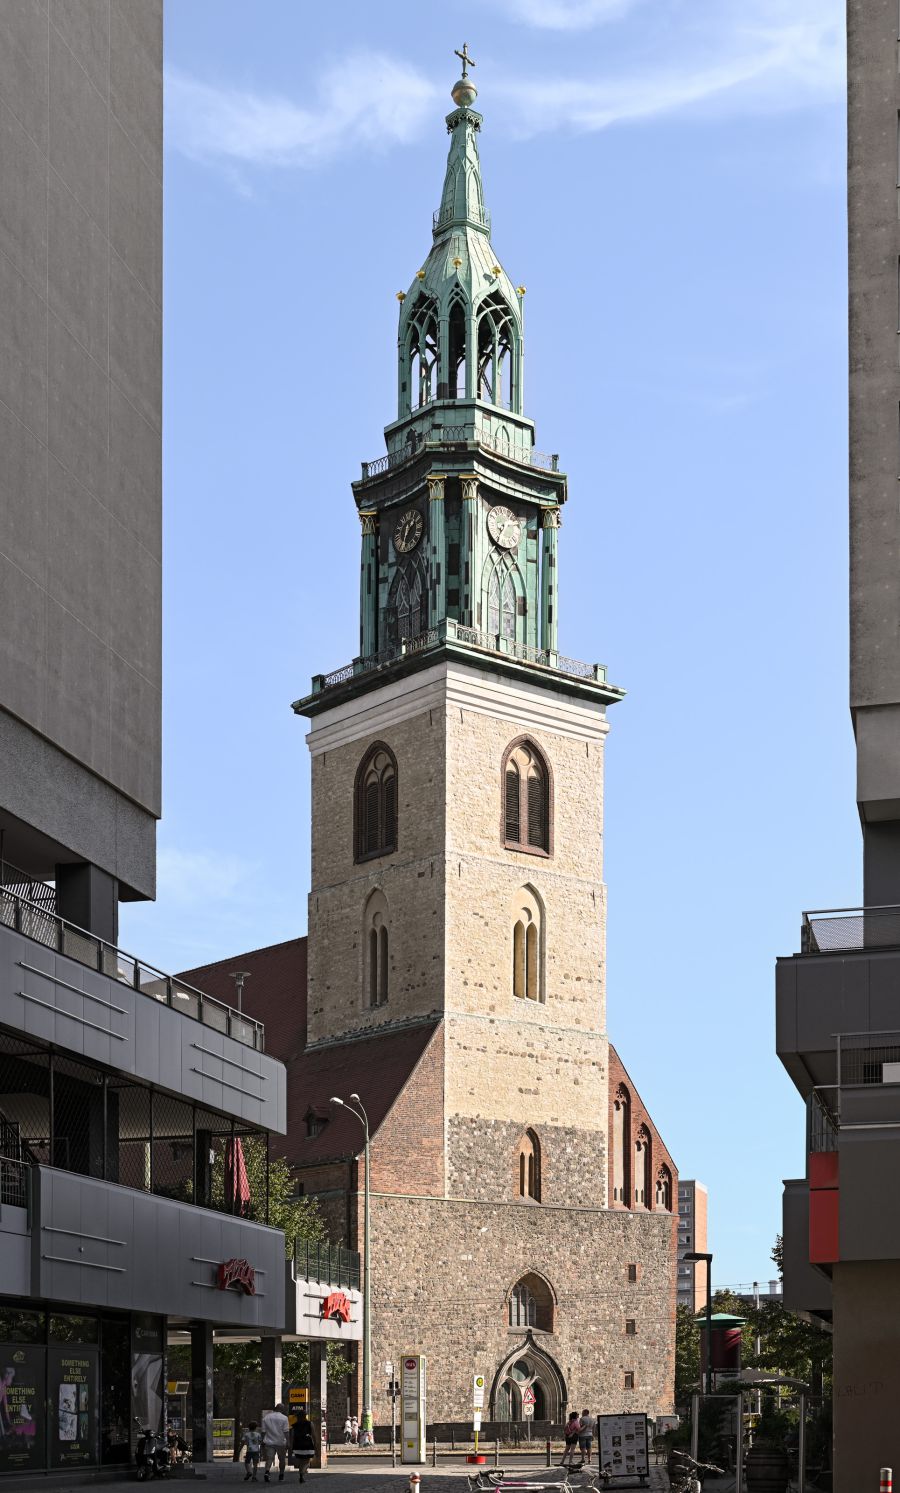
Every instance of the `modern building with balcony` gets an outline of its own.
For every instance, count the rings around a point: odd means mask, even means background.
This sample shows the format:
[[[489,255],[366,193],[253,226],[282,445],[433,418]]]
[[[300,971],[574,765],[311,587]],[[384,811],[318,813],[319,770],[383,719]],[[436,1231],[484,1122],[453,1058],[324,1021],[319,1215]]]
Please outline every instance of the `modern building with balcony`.
[[[807,1175],[784,1183],[784,1304],[834,1327],[834,1487],[872,1486],[882,1465],[900,1466],[900,1425],[894,1412],[900,1388],[896,1327],[900,1311],[900,1219],[892,1183],[900,1151],[900,564],[898,409],[900,405],[900,363],[897,350],[897,279],[900,260],[897,141],[900,94],[896,6],[847,4],[848,116],[850,515],[850,702],[857,754],[857,798],[863,835],[863,907],[803,914],[797,953],[778,960],[776,976],[777,1052],[807,1107]]]
[[[318,1284],[285,1259],[284,1235],[268,1225],[269,1132],[285,1132],[285,1069],[266,1052],[263,1025],[118,949],[118,905],[155,893],[155,831],[160,809],[160,571],[162,0],[66,0],[65,4],[0,5],[0,122],[2,126],[3,230],[0,253],[0,930],[0,1474],[58,1469],[72,1476],[132,1459],[135,1419],[158,1428],[162,1421],[167,1336],[183,1331],[192,1345],[191,1418],[196,1459],[211,1453],[213,1333],[277,1334],[301,1322],[301,1336],[329,1335],[297,1306]]]
[[[697,1180],[678,1178],[678,1215],[676,1304],[686,1306],[693,1312],[699,1312],[704,1306],[706,1298],[705,1266],[699,1269],[685,1257],[691,1253],[707,1251],[708,1207],[708,1191],[705,1185]]]

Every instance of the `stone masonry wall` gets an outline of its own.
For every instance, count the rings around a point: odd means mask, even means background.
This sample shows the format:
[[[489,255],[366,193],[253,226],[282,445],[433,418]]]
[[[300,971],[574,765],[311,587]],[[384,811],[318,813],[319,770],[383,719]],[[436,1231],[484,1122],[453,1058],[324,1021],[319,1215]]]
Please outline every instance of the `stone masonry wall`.
[[[452,1116],[447,1121],[447,1147],[452,1167],[448,1189],[454,1197],[502,1202],[517,1200],[519,1180],[519,1149],[525,1127],[503,1121]],[[605,1155],[595,1131],[586,1132],[571,1126],[540,1126],[535,1129],[540,1145],[541,1201],[543,1205],[602,1207],[605,1201]]]
[[[428,1354],[428,1420],[468,1420],[471,1415],[471,1374],[484,1371],[491,1386],[502,1365],[528,1347],[527,1331],[508,1327],[508,1295],[516,1281],[529,1271],[544,1277],[556,1298],[553,1332],[533,1331],[530,1339],[562,1371],[568,1403],[603,1413],[630,1410],[654,1414],[671,1412],[674,1363],[674,1220],[673,1215],[380,1197],[372,1201],[373,1261],[373,1365],[397,1360],[408,1351]],[[381,1374],[373,1375],[373,1407],[377,1425],[390,1424],[390,1406]],[[638,1281],[628,1282],[628,1265],[636,1265]],[[625,1390],[625,1373],[634,1373],[634,1389]]]

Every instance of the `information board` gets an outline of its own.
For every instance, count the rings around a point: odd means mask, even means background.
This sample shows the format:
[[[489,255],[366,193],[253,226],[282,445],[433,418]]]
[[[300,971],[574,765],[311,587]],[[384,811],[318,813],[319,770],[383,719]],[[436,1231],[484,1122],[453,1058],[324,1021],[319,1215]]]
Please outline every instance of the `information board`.
[[[408,1354],[401,1359],[401,1462],[421,1464],[426,1460],[426,1358],[422,1355]]]
[[[645,1414],[598,1415],[596,1422],[599,1468],[607,1470],[613,1478],[649,1477],[648,1436],[647,1418]]]
[[[235,1422],[233,1418],[217,1418],[212,1418],[212,1441],[214,1458],[234,1458]]]
[[[49,1447],[51,1468],[60,1468],[94,1464],[98,1461],[97,1448],[97,1409],[98,1354],[95,1349],[74,1344],[49,1349],[48,1357]]]

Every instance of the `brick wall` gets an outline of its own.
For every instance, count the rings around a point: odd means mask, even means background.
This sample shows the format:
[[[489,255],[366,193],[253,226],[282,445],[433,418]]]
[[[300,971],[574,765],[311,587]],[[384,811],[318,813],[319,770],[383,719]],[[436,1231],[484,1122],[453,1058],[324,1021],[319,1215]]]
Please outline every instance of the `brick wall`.
[[[677,1168],[629,1074],[614,1047],[609,1044],[609,1073],[608,1096],[610,1138],[613,1132],[613,1107],[617,1093],[622,1085],[627,1091],[630,1103],[629,1132],[626,1138],[625,1151],[628,1166],[627,1177],[630,1206],[634,1209],[634,1142],[642,1126],[649,1132],[651,1143],[651,1178],[655,1182],[658,1167],[663,1164],[668,1167],[672,1179],[671,1202],[672,1212],[677,1212],[678,1180]],[[609,1197],[613,1198],[613,1159],[610,1142],[608,1181]],[[624,1205],[612,1203],[617,1208]]]

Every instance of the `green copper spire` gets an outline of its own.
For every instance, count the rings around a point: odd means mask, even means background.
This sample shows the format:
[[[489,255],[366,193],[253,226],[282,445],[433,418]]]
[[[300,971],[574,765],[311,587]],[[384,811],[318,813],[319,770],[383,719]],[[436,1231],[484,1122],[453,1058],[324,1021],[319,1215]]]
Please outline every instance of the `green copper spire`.
[[[490,404],[521,418],[523,370],[522,286],[517,290],[497,260],[489,239],[490,219],[485,208],[477,141],[483,118],[471,108],[477,92],[467,70],[473,63],[465,46],[457,54],[463,62],[462,75],[450,92],[457,107],[445,119],[451,140],[440,207],[433,217],[433,247],[408,292],[398,294],[401,304],[398,340],[398,422],[417,421],[422,412],[442,401],[458,405],[447,424],[474,426],[476,402]]]

